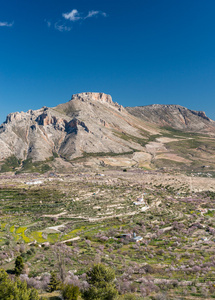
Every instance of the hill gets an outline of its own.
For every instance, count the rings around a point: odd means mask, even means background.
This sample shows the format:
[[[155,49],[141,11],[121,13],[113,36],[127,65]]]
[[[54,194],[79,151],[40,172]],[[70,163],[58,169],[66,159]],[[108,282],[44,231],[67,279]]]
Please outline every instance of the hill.
[[[72,96],[71,100],[52,108],[44,107],[38,110],[30,110],[26,113],[22,112],[11,113],[7,116],[6,120],[0,127],[0,151],[1,171],[44,172],[50,170],[67,171],[73,167],[82,165],[90,167],[108,166],[117,167],[141,167],[149,169],[162,168],[192,169],[199,170],[206,166],[213,170],[215,166],[214,160],[215,150],[215,145],[213,137],[215,133],[215,122],[211,120],[202,112],[198,112],[176,105],[154,105],[143,107],[125,108],[112,100],[111,96],[101,93],[81,93]]]
[[[145,121],[151,122],[163,127],[171,127],[175,129],[180,130],[199,133],[205,133],[215,135],[215,122],[206,116],[205,112],[201,111],[196,111],[188,109],[179,105],[168,105],[152,104],[154,105],[135,107],[126,107],[126,110],[131,114]]]

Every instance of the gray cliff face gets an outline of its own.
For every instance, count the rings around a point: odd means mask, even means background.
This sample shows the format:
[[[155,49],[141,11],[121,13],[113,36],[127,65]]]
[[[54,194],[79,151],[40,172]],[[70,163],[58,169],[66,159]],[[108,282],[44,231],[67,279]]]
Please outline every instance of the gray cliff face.
[[[145,121],[151,122],[161,126],[171,127],[178,130],[182,130],[201,133],[201,132],[208,133],[214,133],[215,126],[215,122],[210,119],[206,116],[205,112],[201,111],[194,111],[178,105],[165,105],[155,104],[153,105],[137,107],[126,107],[126,110],[131,114]]]
[[[0,161],[14,154],[17,158],[24,159],[31,158],[38,161],[44,160],[52,155],[56,152],[63,157],[70,159],[82,156],[84,152],[89,153],[105,152],[122,153],[131,151],[133,149],[142,150],[143,148],[137,143],[126,141],[118,136],[124,132],[137,137],[142,137],[141,131],[146,130],[146,132],[151,130],[145,124],[129,114],[123,107],[118,104],[113,102],[111,96],[101,93],[80,93],[82,94],[73,95],[70,101],[53,108],[44,107],[38,110],[29,110],[28,112],[12,113],[7,116],[6,122],[0,126],[0,148],[1,146]]]

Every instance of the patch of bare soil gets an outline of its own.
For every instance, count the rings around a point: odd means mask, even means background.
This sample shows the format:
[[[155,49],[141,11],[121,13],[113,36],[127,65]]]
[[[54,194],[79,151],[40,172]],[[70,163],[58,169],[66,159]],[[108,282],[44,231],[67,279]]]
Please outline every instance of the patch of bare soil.
[[[146,145],[145,147],[147,152],[154,154],[154,153],[167,151],[167,150],[164,144],[159,142],[151,142],[147,144]]]
[[[164,153],[156,155],[156,159],[165,159],[172,160],[177,162],[186,163],[191,163],[193,162],[189,160],[179,156],[177,154],[171,153]]]
[[[183,140],[181,139],[172,138],[164,137],[159,137],[161,138],[156,138],[156,141],[160,143],[167,143],[177,141]]]

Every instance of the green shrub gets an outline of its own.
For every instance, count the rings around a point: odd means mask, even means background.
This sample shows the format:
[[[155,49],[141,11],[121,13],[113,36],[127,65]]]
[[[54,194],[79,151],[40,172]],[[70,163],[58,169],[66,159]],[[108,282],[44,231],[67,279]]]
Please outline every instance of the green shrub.
[[[57,277],[56,273],[52,272],[51,275],[50,281],[48,287],[48,291],[51,292],[52,292],[59,289],[60,287],[60,282],[57,278]]]
[[[28,160],[23,161],[21,172],[33,172],[44,173],[51,170],[51,168],[48,164],[43,161],[39,161],[33,162],[31,158],[27,159]]]
[[[66,284],[68,285],[63,285],[63,286],[61,290],[62,296],[64,300],[77,300],[79,295],[80,295],[80,292],[78,287],[70,284]]]
[[[19,160],[13,155],[11,156],[7,158],[6,158],[4,163],[1,167],[1,172],[7,172],[12,171],[19,167],[21,163],[21,160]]]
[[[53,157],[55,158],[59,157],[58,153],[54,152],[53,153]]]
[[[11,300],[15,299],[24,300],[39,300],[38,292],[34,289],[27,288],[27,284],[26,282],[22,282],[18,279],[14,282],[10,279],[6,272],[2,269],[0,269],[0,299],[3,300]]]
[[[89,289],[82,294],[83,298],[87,300],[91,300],[95,299],[102,300],[111,300],[116,299],[118,293],[115,286],[113,282],[115,278],[115,274],[114,270],[111,269],[100,263],[99,264],[95,264],[92,268],[92,269],[87,272],[87,280],[90,285]]]
[[[18,256],[16,259],[15,263],[15,267],[14,272],[16,276],[19,276],[22,272],[24,268],[24,264],[23,259],[21,256]]]
[[[92,268],[87,274],[88,278],[88,282],[91,284],[96,285],[98,286],[103,285],[104,282],[108,283],[113,281],[115,278],[115,272],[111,269],[100,263],[99,264],[95,264]]]

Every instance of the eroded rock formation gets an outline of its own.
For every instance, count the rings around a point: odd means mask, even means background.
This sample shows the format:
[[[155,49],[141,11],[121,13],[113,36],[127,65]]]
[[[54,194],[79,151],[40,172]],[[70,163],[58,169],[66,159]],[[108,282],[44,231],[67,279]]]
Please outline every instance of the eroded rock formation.
[[[1,125],[0,130],[1,160],[13,154],[17,157],[23,159],[31,158],[34,160],[44,160],[52,155],[53,152],[57,152],[61,156],[70,159],[81,156],[85,153],[123,153],[132,151],[134,149],[139,150],[143,150],[142,146],[131,139],[130,141],[120,138],[124,131],[134,137],[144,138],[143,134],[148,132],[150,134],[151,128],[147,125],[129,114],[121,105],[113,102],[111,96],[103,93],[81,93],[72,96],[70,101],[53,108],[44,107],[38,110],[33,111],[12,113],[8,115],[5,122]]]

